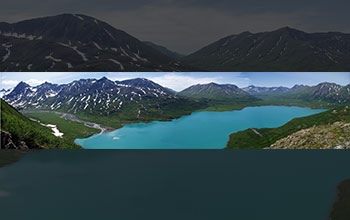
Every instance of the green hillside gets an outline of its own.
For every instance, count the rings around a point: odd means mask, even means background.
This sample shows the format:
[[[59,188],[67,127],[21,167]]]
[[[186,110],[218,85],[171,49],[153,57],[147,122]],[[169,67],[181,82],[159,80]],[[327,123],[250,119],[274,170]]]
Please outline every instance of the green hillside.
[[[41,148],[52,149],[66,149],[81,148],[77,145],[73,144],[66,140],[61,138],[55,137],[50,129],[41,125],[37,122],[31,120],[26,117],[17,111],[1,99],[1,130],[9,132],[12,136],[12,140],[15,144],[24,141],[27,146],[31,149],[37,149]]]
[[[60,132],[64,133],[64,134],[63,138],[67,140],[72,144],[74,144],[74,140],[78,138],[86,138],[96,133],[99,133],[100,131],[99,129],[87,127],[82,123],[72,121],[67,119],[61,118],[61,115],[51,112],[28,112],[30,113],[25,113],[25,115],[31,118],[38,120],[42,123],[47,124],[52,124],[57,125],[58,128]]]

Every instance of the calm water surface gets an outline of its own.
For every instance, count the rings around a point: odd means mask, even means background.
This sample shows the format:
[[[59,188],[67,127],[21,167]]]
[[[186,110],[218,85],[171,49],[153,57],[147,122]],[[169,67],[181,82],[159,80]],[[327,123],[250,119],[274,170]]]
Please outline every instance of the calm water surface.
[[[336,198],[336,187],[339,182],[350,177],[350,151],[311,150],[307,151],[299,150],[293,151],[271,150],[97,150],[80,150],[76,151],[45,151],[28,155],[19,162],[0,169],[0,219],[9,220],[37,219],[50,220],[95,220],[99,219],[144,220],[214,220],[327,220],[333,202]]]
[[[325,111],[326,110],[322,110],[298,107],[274,106],[264,106],[260,107],[248,107],[241,110],[221,112],[198,112],[167,122],[161,122],[157,121],[150,123],[140,123],[127,125],[122,128],[106,134],[98,134],[86,139],[77,139],[76,143],[87,149],[219,149],[225,147],[231,133],[251,128],[272,128],[281,126],[287,122],[294,118],[307,116]]]

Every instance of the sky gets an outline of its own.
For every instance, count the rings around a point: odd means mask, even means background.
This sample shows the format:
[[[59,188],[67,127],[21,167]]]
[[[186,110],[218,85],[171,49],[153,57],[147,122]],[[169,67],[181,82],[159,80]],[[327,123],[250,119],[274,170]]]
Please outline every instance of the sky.
[[[75,80],[91,78],[98,79],[104,77],[104,76],[112,80],[122,80],[136,78],[146,78],[166,87],[170,88],[176,91],[180,91],[192,85],[214,82],[220,84],[234,84],[242,88],[250,85],[271,87],[276,86],[282,86],[291,87],[297,84],[309,85],[311,86],[316,85],[322,82],[331,82],[343,85],[350,84],[350,72],[293,72],[236,72],[206,72],[202,73],[198,72],[192,73],[160,72],[152,72],[148,73],[138,72],[129,72],[111,73],[107,72],[93,73],[62,72],[44,73],[29,72],[25,73],[13,72],[1,72],[1,77],[0,88],[5,89],[14,88],[21,80],[32,86],[36,86],[45,82],[49,82],[59,84],[69,83]]]
[[[246,31],[254,32],[269,31],[288,26],[308,32],[320,32],[337,31],[350,33],[350,15],[349,11],[350,4],[349,0],[249,0],[127,0],[30,0],[1,0],[0,15],[0,22],[14,22],[26,19],[68,13],[86,14],[107,22],[117,28],[125,31],[143,41],[150,41],[167,47],[172,50],[185,54],[191,53],[227,35],[236,34]]]

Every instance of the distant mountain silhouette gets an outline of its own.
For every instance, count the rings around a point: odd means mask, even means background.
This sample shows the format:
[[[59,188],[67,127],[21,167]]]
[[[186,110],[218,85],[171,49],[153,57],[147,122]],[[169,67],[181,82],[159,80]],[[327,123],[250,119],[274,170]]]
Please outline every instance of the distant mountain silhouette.
[[[350,71],[350,34],[336,32],[320,33],[308,33],[287,27],[282,28],[274,31],[257,33],[244,32],[240,34],[225,37],[187,56],[183,56],[164,47],[150,42],[143,42],[123,31],[119,30],[104,22],[85,15],[69,14],[63,14],[55,16],[32,19],[11,24],[0,21],[0,71],[129,71],[133,72],[162,71],[241,71]]]
[[[183,58],[184,63],[209,71],[306,71],[350,71],[350,34],[346,34],[337,32],[319,33],[308,33],[287,27],[285,27],[271,32],[263,32],[254,34],[249,32],[244,32],[240,34],[228,36],[217,41],[203,48],[198,51]]]

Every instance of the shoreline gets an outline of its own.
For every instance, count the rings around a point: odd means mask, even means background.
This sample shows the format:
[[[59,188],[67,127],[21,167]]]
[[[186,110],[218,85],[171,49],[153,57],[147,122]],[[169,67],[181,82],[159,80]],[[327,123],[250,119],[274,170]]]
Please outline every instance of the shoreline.
[[[193,112],[190,114],[181,116],[177,118],[166,120],[158,120],[146,122],[136,122],[128,124],[126,124],[112,131],[116,131],[121,129],[125,126],[132,125],[145,125],[153,123],[172,122],[174,122],[182,118],[184,118],[203,113],[214,114],[219,114],[223,113],[223,111],[202,111],[198,112]],[[237,109],[233,110],[225,111],[224,112],[238,112],[242,111],[246,109],[258,109],[266,107],[271,107],[291,109],[293,108],[306,109],[315,111],[316,110],[323,111],[327,111],[327,109],[313,109],[309,107],[292,106],[274,105],[269,105],[267,106],[247,106],[241,109]],[[100,134],[95,134],[90,137],[86,138],[79,138],[75,140],[75,145],[76,144],[84,148],[83,143],[85,142],[78,143],[76,142],[77,140],[81,141],[90,139],[92,137],[100,136]],[[230,137],[231,134],[227,136],[226,144],[220,148],[211,148],[214,149],[227,149],[227,142],[228,144]],[[261,137],[263,136],[255,129],[253,128],[248,128]],[[188,149],[185,147],[186,148],[181,147],[178,149]],[[315,112],[311,115],[316,114]],[[277,127],[272,127],[275,128],[279,128]],[[294,118],[290,119],[293,120]],[[289,121],[285,122],[288,123]],[[282,126],[285,124],[281,125]],[[188,148],[191,149],[193,148]]]
[[[223,106],[222,109],[222,110],[217,109],[222,107],[218,106],[220,107],[210,107],[203,109],[201,109],[193,112],[200,112],[204,111],[213,112],[224,112],[229,111],[242,110],[248,107],[253,107],[272,106],[277,106],[294,107],[298,107],[314,109],[327,109],[327,110],[338,106],[321,106],[309,105],[298,103],[279,104],[277,102],[276,104],[272,103],[253,103],[255,104],[236,106],[234,106],[231,108]],[[216,109],[211,109],[211,108],[215,108]]]

